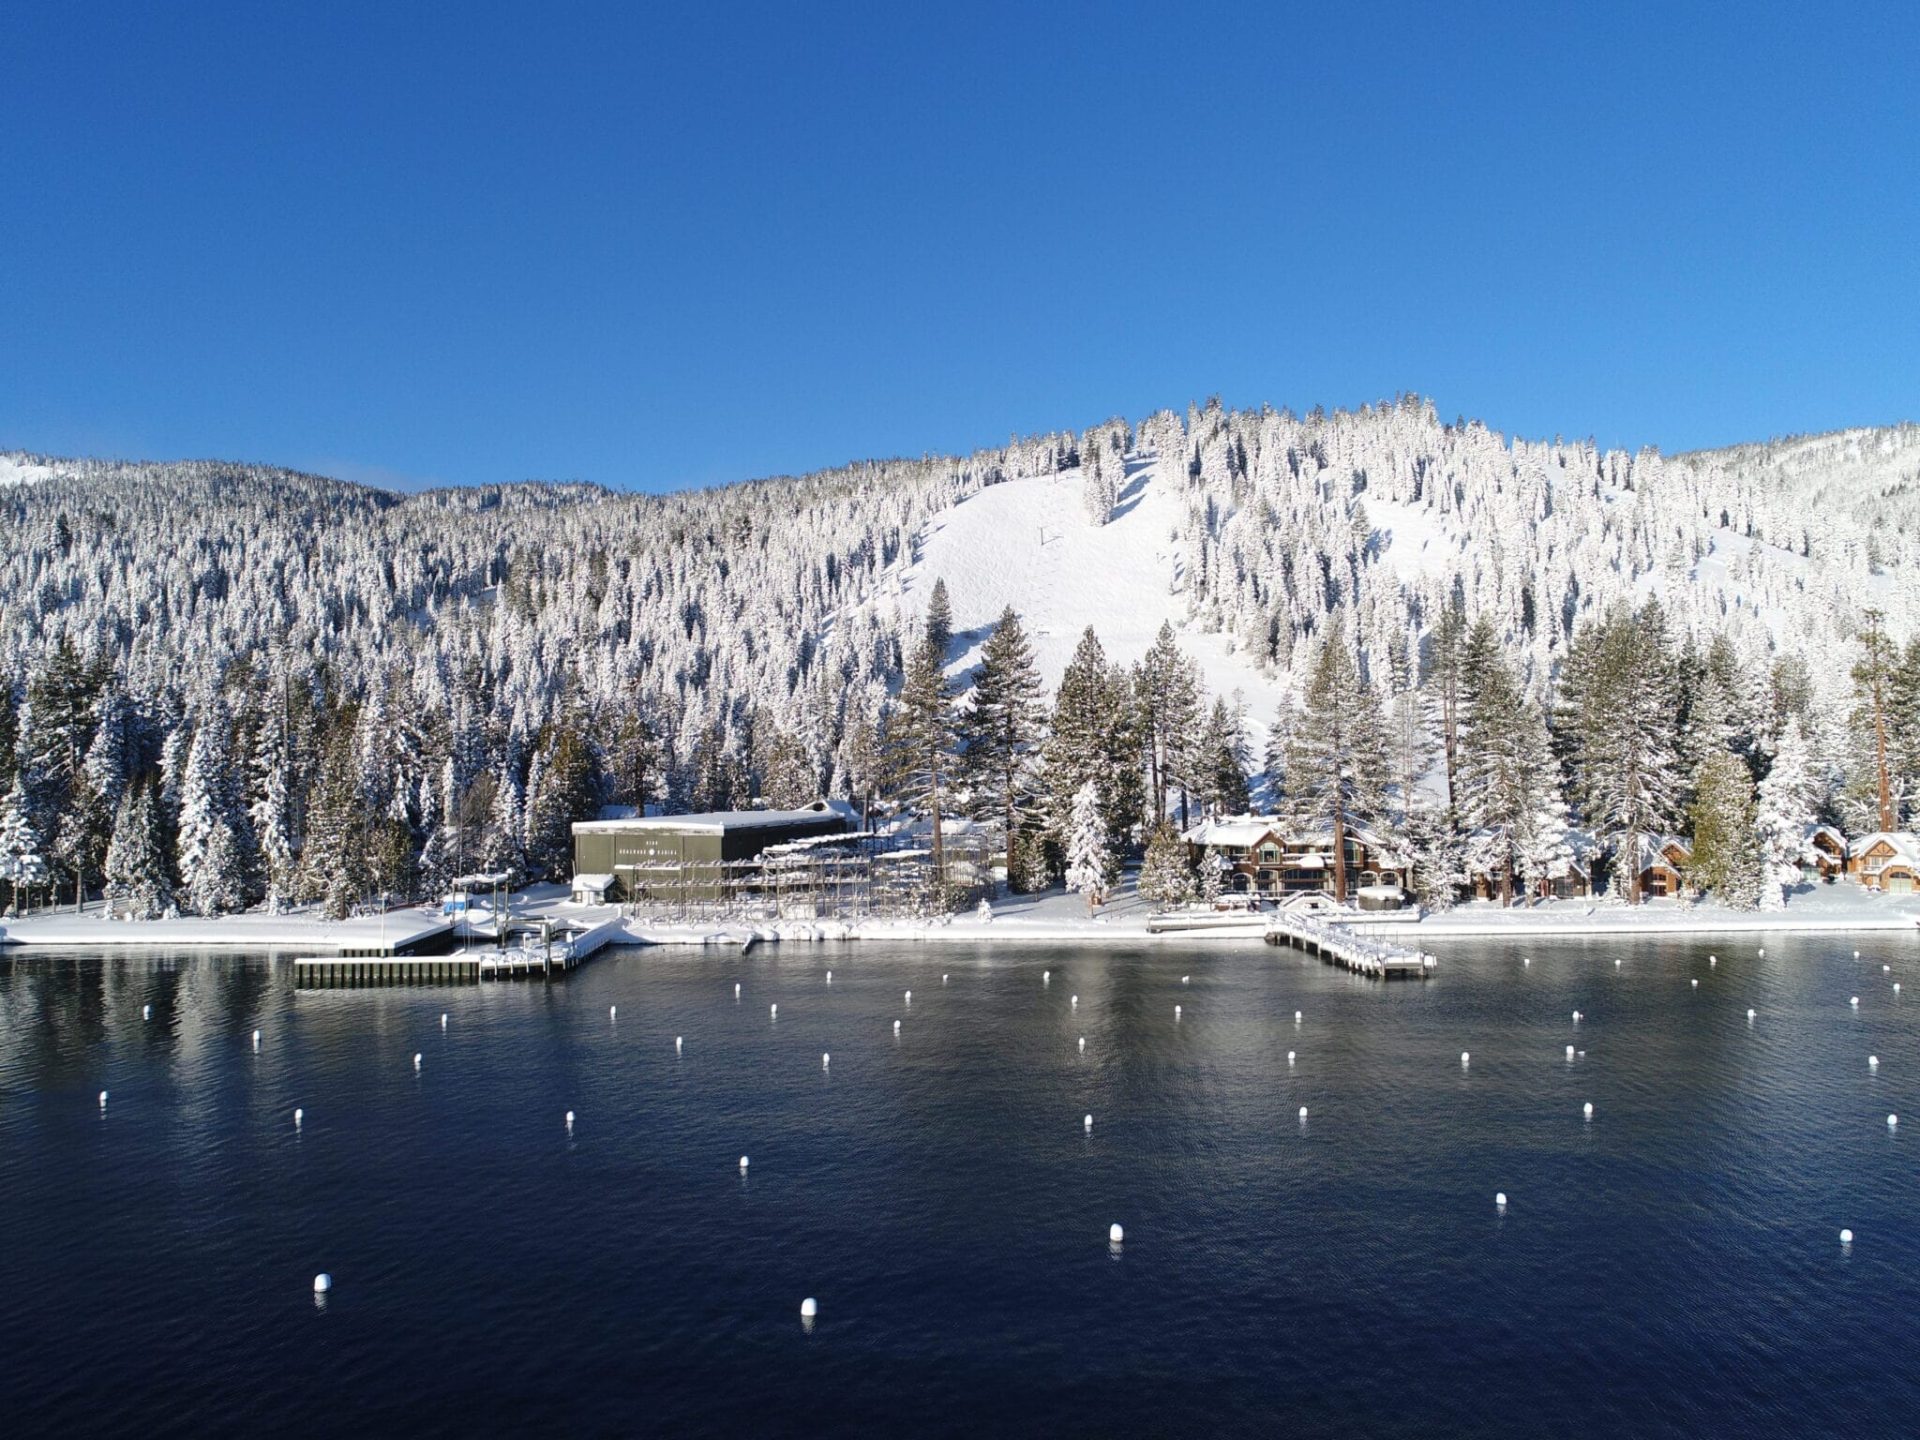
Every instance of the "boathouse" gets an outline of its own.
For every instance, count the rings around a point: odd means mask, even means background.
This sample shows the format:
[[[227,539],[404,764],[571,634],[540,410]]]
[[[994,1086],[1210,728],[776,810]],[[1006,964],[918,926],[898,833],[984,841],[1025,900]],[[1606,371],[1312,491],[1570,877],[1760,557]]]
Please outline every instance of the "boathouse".
[[[757,859],[767,848],[806,839],[850,832],[850,817],[824,800],[802,809],[729,811],[663,816],[634,816],[577,822],[573,825],[575,882],[608,880],[606,891],[637,902],[655,900],[671,903],[721,899],[729,872]]]

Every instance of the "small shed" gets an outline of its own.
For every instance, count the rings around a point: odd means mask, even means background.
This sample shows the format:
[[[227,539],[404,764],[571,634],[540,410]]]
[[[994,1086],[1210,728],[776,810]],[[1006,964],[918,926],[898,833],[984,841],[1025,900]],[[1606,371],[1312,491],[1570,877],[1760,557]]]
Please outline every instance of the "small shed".
[[[611,873],[597,872],[577,873],[573,878],[571,889],[571,898],[574,903],[585,905],[604,905],[617,902],[620,897],[621,886],[617,877]]]

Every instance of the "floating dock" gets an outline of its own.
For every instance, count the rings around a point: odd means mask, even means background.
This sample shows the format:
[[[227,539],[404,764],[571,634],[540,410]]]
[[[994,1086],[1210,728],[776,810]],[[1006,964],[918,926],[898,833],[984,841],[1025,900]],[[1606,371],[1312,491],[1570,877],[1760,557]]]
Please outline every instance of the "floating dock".
[[[1305,917],[1283,913],[1273,916],[1264,934],[1267,944],[1292,945],[1335,965],[1376,978],[1426,978],[1436,966],[1436,958],[1420,951],[1357,935],[1343,926],[1325,924]]]
[[[614,919],[591,929],[554,934],[551,938],[505,948],[471,947],[435,955],[349,954],[297,958],[294,963],[296,985],[313,987],[409,984],[475,983],[482,980],[535,978],[549,980],[565,975],[619,936],[623,924]],[[522,939],[533,941],[537,931],[521,930]]]

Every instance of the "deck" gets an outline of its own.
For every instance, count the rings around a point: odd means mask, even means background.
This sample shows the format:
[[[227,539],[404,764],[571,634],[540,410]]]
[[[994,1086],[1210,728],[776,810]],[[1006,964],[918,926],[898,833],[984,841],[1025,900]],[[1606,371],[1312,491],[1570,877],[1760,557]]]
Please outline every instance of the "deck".
[[[1290,944],[1335,965],[1375,978],[1427,978],[1436,966],[1435,958],[1420,951],[1356,934],[1345,926],[1328,924],[1285,912],[1272,916],[1264,936],[1268,944]]]

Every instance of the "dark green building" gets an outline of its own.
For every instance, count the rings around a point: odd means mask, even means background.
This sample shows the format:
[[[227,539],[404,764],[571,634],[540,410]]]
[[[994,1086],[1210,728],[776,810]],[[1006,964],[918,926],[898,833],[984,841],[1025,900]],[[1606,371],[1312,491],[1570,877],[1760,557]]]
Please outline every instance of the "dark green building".
[[[822,801],[799,811],[736,811],[584,821],[573,824],[576,891],[586,882],[603,889],[608,899],[678,903],[722,900],[729,878],[738,878],[743,868],[770,846],[851,832],[851,818]]]

